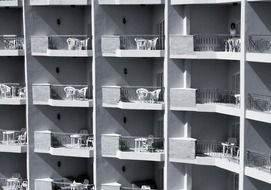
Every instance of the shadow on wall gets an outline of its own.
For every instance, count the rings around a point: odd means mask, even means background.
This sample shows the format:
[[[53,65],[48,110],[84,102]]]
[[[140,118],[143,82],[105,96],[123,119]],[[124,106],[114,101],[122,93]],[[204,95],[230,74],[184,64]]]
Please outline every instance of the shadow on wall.
[[[260,153],[266,154],[270,154],[271,152],[271,141],[270,136],[271,130],[269,124],[256,121],[248,120],[246,126],[248,130],[247,131],[247,136],[246,148],[256,151]]]
[[[1,178],[8,178],[12,177],[12,174],[16,173],[20,173],[21,177],[25,180],[27,176],[26,171],[26,161],[25,163],[26,158],[26,154],[21,154],[5,153],[1,153],[0,159],[0,163],[2,164],[0,175]],[[9,164],[12,163],[14,164]]]
[[[83,108],[76,108],[76,112],[73,108],[63,108],[44,106],[35,106],[37,107],[35,108],[39,110],[39,112],[35,112],[40,114],[39,116],[35,117],[32,118],[32,122],[34,122],[33,126],[35,126],[35,130],[51,130],[54,132],[65,132],[67,133],[78,132],[79,130],[84,128],[89,129],[90,133],[92,131],[91,126],[89,128],[88,121],[88,116],[89,114],[87,109]],[[38,121],[33,121],[34,118],[38,119],[36,120]]]
[[[46,154],[36,154],[39,158],[40,159],[39,166],[37,166],[37,169],[41,169],[45,172],[40,176],[36,176],[36,179],[43,178],[52,178],[57,179],[65,177],[73,179],[77,181],[81,181],[80,178],[88,178],[92,183],[93,181],[93,177],[92,170],[89,170],[90,167],[92,167],[92,162],[91,162],[87,159],[81,158],[61,157],[57,157]]]
[[[131,187],[131,183],[135,181],[141,181],[145,180],[154,179],[155,173],[155,163],[151,162],[139,161],[130,161],[120,160],[109,158],[103,159],[105,161],[104,162],[102,166],[107,171],[109,171],[108,176],[105,178],[109,180],[106,182],[116,182],[120,183],[124,187]]]

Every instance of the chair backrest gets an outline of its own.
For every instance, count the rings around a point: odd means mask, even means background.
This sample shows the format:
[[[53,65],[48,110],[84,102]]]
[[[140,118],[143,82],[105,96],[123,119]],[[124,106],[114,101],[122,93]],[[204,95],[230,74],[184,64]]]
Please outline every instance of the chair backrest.
[[[158,37],[157,37],[153,39],[152,40],[152,49],[155,50],[156,48],[157,43],[158,39]]]
[[[19,173],[13,173],[12,176],[12,178],[16,178],[21,179],[21,174]]]
[[[88,179],[84,179],[83,184],[85,185],[89,185],[89,180]]]
[[[80,129],[79,132],[81,134],[89,134],[89,131],[86,129]]]
[[[140,97],[147,97],[148,93],[148,90],[143,88],[140,88],[136,90],[137,95]]]
[[[74,87],[67,86],[69,87],[65,87],[64,90],[66,93],[70,93],[74,95],[76,90]]]
[[[234,144],[237,145],[237,139],[233,137],[230,137],[228,140],[228,141],[230,144]]]

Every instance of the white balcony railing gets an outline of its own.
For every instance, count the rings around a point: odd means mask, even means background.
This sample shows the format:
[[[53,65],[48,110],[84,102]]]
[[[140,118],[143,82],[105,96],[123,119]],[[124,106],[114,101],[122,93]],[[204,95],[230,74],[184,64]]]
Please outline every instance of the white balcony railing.
[[[32,55],[37,56],[50,56],[77,57],[85,57],[92,56],[92,39],[90,36],[84,35],[51,35],[47,36],[32,36],[31,39]]]
[[[23,180],[20,176],[13,176],[15,177],[7,178],[0,178],[0,188],[4,190],[28,190],[28,182],[27,180]]]
[[[92,106],[92,88],[87,85],[73,85],[51,84],[33,84],[33,103],[39,105],[48,105],[52,106],[69,107],[88,107]]]
[[[240,36],[234,36],[226,34],[197,34],[193,35],[170,35],[170,54],[171,58],[175,58],[202,59],[217,59],[236,60],[240,60],[241,43]]]
[[[90,184],[90,180],[89,179],[85,179],[82,181],[74,181],[66,178],[54,179],[49,178],[46,178],[42,179],[36,179],[35,182],[35,189],[38,190],[42,190],[46,189],[57,190],[95,190],[95,186],[92,184]]]
[[[194,35],[194,50],[197,51],[216,51],[235,52],[240,52],[241,48],[241,43],[240,38],[239,36],[235,36],[220,34],[196,34],[198,35]]]
[[[196,144],[196,155],[199,156],[206,156],[218,158],[226,158],[230,161],[238,162],[239,163],[240,150],[239,147],[235,141],[235,143],[231,142],[224,142],[212,141],[208,141],[198,140]]]
[[[92,149],[93,147],[93,135],[88,134],[88,131],[84,132],[86,133],[51,133],[52,143],[51,141],[52,145],[51,146],[55,148],[60,148],[62,147],[72,149]]]
[[[164,48],[164,36],[158,35],[105,35],[103,36],[102,37],[102,50],[103,56],[127,57],[160,57],[164,56],[163,52]]]
[[[134,137],[122,136],[121,135],[119,145],[120,143],[120,148],[119,146],[120,151],[129,152],[164,152],[163,138],[156,138],[152,136],[146,137]]]
[[[3,145],[12,145],[16,146],[21,145],[26,145],[27,143],[27,133],[25,128],[20,129],[22,130],[0,130],[0,144]]]
[[[263,112],[271,113],[271,96],[255,94],[249,93],[251,94],[248,94],[247,108],[250,110],[256,111]]]
[[[240,103],[240,99],[239,92],[231,91],[231,90],[213,89],[207,89],[201,88],[203,89],[197,89],[196,94],[196,102],[200,104],[211,103],[216,103],[233,104],[238,104]]]
[[[164,101],[163,102],[164,96],[164,88],[162,87],[158,87],[136,86],[103,86],[102,88],[103,104],[104,107],[117,107],[121,109],[148,109],[161,110],[163,109]]]
[[[83,182],[78,182],[74,181],[72,182],[68,180],[63,179],[61,180],[57,180],[52,183],[52,187],[53,189],[74,190],[95,190],[95,186],[91,184],[89,184],[88,180],[86,180]]]
[[[35,152],[40,153],[45,153],[58,156],[79,157],[83,157],[88,158],[93,157],[93,149],[94,151],[93,144],[94,144],[93,139],[93,135],[89,134],[88,130],[84,129],[85,130],[81,129],[78,133],[64,133],[60,132],[42,131],[35,131],[34,138]]]
[[[263,171],[270,173],[271,173],[271,155],[260,153],[259,153],[255,151],[247,150],[246,153],[246,165],[249,167],[256,168]]]
[[[248,51],[254,53],[271,53],[271,35],[250,35],[248,38]]]
[[[4,35],[0,36],[0,50],[20,50],[24,49],[24,38],[22,36],[10,35]]]

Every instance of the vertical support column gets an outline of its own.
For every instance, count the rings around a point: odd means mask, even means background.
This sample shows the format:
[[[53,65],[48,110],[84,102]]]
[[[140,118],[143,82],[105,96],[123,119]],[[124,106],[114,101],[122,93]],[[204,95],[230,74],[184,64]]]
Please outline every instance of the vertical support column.
[[[239,190],[244,190],[245,174],[244,170],[245,166],[245,129],[246,117],[245,119],[246,111],[246,82],[245,84],[246,78],[246,18],[247,2],[246,0],[242,0],[241,3],[241,51],[240,72],[240,94],[241,98],[240,107],[241,111],[240,118],[240,167],[241,169],[239,175]]]
[[[27,178],[29,181],[30,177],[30,168],[29,170],[30,163],[29,159],[30,155],[29,137],[30,133],[29,126],[29,96],[29,90],[27,70],[28,70],[27,60],[28,60],[27,54],[28,52],[29,44],[27,44],[28,40],[27,41],[28,34],[27,36],[26,18],[27,8],[27,4],[26,0],[24,0],[23,2],[22,0],[23,18],[23,31],[25,48],[24,49],[24,74],[25,78],[26,94],[26,121],[27,139],[28,143],[27,150],[27,154],[26,159],[27,157],[26,164]]]
[[[183,35],[189,35],[190,33],[190,9],[189,5],[185,5],[184,8],[184,15],[183,30]]]
[[[96,131],[97,118],[96,109],[97,111],[96,88],[96,47],[96,43],[95,22],[95,8],[97,1],[93,0],[91,0],[91,16],[92,42],[92,48],[93,52],[92,61],[92,86],[93,106],[93,110],[92,114],[93,114],[92,118],[93,130],[94,143],[93,144],[94,149],[93,162],[93,182],[95,186],[95,189],[99,189],[96,185],[98,184],[97,179],[97,129]]]
[[[165,154],[164,169],[164,189],[169,189],[168,179],[169,175],[168,173],[169,163],[169,139],[168,130],[169,110],[169,62],[169,7],[170,1],[165,1],[164,11],[164,15],[165,25],[164,24],[165,30],[165,49],[164,64],[163,68],[164,74],[164,89],[165,87],[164,98],[165,107],[164,114],[164,150]]]
[[[183,87],[186,88],[191,88],[191,60],[184,60],[184,82]],[[183,31],[183,35],[189,35],[190,33],[190,9],[189,5],[185,5],[184,8],[184,14]],[[192,190],[192,168],[191,166],[186,164],[185,167],[184,186],[184,190]],[[184,137],[191,137],[191,125],[190,127],[191,119],[191,112],[184,112],[185,116],[184,133]]]

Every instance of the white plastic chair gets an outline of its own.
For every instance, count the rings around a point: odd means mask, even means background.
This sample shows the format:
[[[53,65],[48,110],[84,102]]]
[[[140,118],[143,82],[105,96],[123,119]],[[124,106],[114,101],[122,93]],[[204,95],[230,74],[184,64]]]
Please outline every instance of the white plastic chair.
[[[136,90],[137,96],[138,94],[138,99],[140,102],[144,102],[146,99],[148,95],[149,91],[148,90],[143,88],[140,88]]]
[[[68,38],[66,41],[68,45],[68,50],[74,50],[78,48],[79,47],[79,43],[80,43],[78,39],[74,38]]]
[[[70,87],[66,87],[65,86],[64,91],[66,94],[66,99],[69,100],[73,100],[76,90],[74,87],[72,87],[68,86]]]
[[[88,87],[83,87],[85,88],[79,89],[77,91],[78,95],[78,99],[86,100],[84,99],[86,99]]]
[[[159,100],[160,92],[161,94],[161,89],[156,89],[158,90],[155,90],[151,92],[149,92],[150,96],[150,103],[153,103],[158,101]]]

